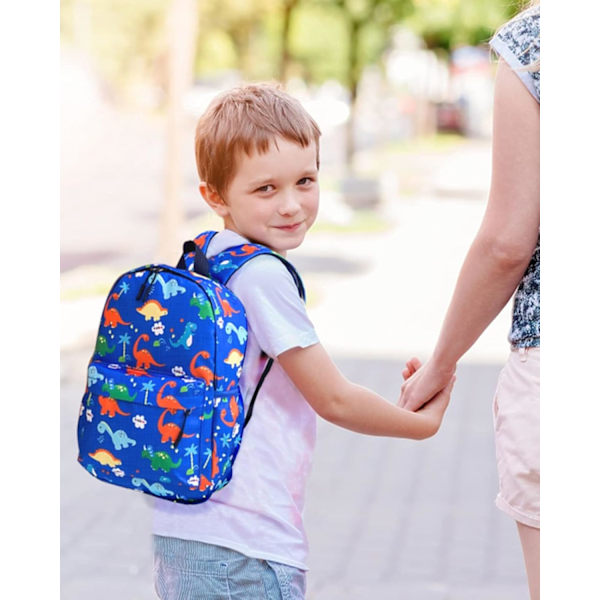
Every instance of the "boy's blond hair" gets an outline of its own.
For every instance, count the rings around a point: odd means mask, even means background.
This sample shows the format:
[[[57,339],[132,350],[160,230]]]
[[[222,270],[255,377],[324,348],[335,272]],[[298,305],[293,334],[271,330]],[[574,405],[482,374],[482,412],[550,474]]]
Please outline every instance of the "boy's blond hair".
[[[321,132],[317,124],[298,101],[275,84],[261,83],[259,84],[248,84],[226,91],[215,98],[197,123],[195,139],[195,151],[197,168],[200,179],[211,187],[223,198],[229,184],[235,175],[241,151],[250,156],[255,152],[265,153],[278,136],[305,147],[315,142],[317,153],[317,168],[319,168],[319,140]]]

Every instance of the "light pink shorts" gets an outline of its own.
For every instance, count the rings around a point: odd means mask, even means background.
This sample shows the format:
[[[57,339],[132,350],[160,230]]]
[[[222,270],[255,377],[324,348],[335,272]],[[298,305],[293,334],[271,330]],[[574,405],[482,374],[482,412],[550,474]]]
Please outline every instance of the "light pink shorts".
[[[496,501],[497,507],[519,522],[535,528],[540,528],[540,399],[540,349],[536,348],[512,349],[509,359],[500,374],[493,405],[497,464],[499,479],[499,491]]]

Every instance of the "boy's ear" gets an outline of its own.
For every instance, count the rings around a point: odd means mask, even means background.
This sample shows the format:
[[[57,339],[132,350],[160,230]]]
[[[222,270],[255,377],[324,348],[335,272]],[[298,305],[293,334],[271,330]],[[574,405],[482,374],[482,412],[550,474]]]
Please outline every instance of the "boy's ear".
[[[215,189],[203,180],[199,185],[199,190],[204,200],[217,215],[224,218],[228,215],[228,208],[224,201]]]

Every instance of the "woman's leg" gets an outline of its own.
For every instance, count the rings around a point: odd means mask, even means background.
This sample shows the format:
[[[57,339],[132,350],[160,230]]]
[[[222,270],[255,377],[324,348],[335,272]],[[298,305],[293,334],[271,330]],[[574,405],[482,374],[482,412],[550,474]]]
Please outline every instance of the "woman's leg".
[[[517,521],[518,530],[524,557],[531,600],[540,600],[540,529],[528,526]]]

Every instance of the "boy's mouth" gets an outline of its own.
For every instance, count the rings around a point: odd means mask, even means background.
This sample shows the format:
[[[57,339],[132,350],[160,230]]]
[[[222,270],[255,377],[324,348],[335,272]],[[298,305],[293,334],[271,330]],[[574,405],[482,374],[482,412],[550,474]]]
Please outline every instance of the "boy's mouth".
[[[289,232],[294,231],[299,228],[302,224],[303,222],[301,221],[294,224],[278,226],[275,226],[275,228],[280,230]]]

